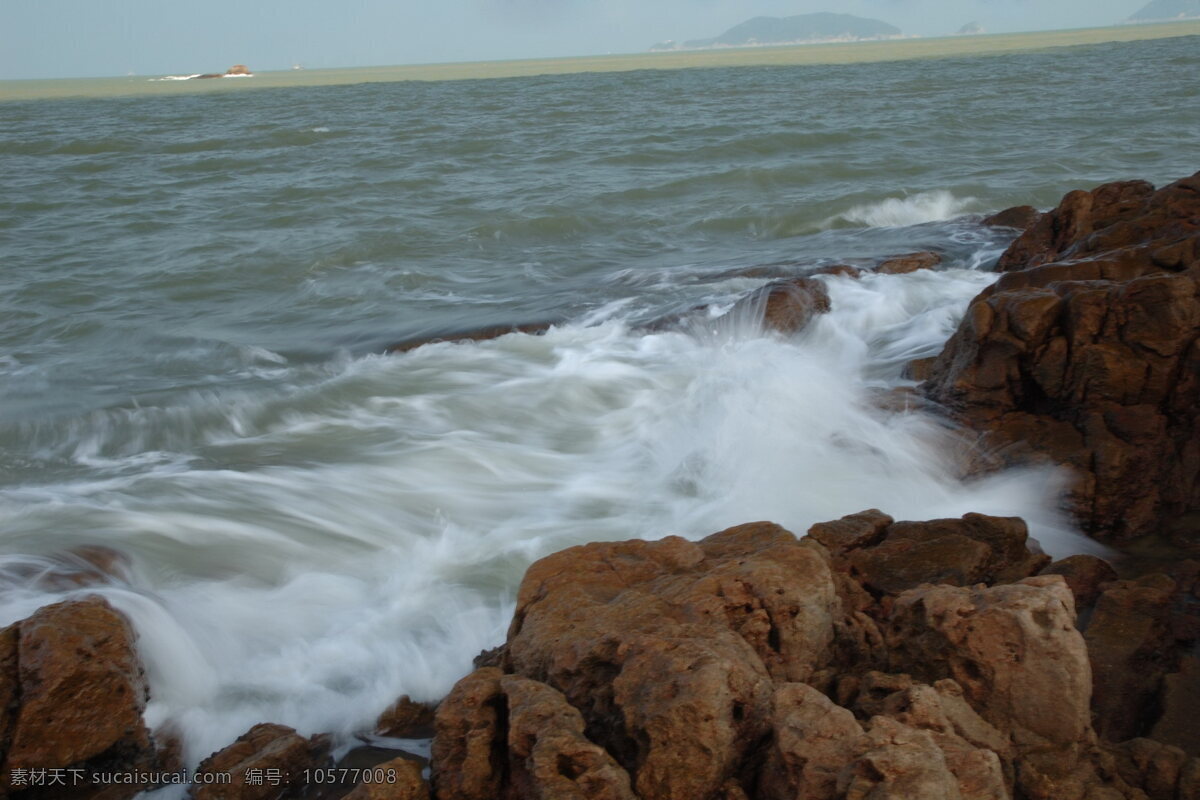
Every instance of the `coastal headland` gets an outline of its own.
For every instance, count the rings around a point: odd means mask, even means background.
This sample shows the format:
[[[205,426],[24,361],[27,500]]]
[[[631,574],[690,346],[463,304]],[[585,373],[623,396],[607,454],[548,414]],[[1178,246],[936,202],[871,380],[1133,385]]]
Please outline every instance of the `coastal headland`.
[[[1001,278],[978,296],[936,360],[910,365],[916,390],[882,402],[923,404],[953,418],[981,442],[972,472],[1048,459],[1075,476],[1065,503],[1081,528],[1104,543],[1158,548],[1156,563],[1083,554],[1051,561],[1018,518],[968,514],[954,520],[900,521],[875,508],[813,526],[801,537],[770,522],[749,522],[693,542],[677,537],[583,545],[537,560],[524,575],[506,642],[476,659],[476,667],[436,706],[399,699],[364,736],[374,742],[433,741],[428,756],[373,745],[332,756],[329,736],[302,736],[267,719],[199,765],[194,798],[336,797],[477,800],[544,798],[745,800],[903,798],[1062,800],[1195,800],[1200,797],[1200,663],[1194,654],[1200,627],[1200,182],[1200,173],[1160,188],[1132,180],[1069,193],[1054,210],[1012,209],[980,222],[1020,231],[998,262]],[[0,794],[17,798],[127,798],[184,769],[172,731],[148,729],[144,719],[147,692],[131,626],[102,599],[86,597],[49,606],[0,632]],[[831,307],[816,273],[781,279],[748,296],[728,313],[758,315],[765,329],[794,333]],[[85,588],[119,567],[119,553],[80,552],[57,579]],[[874,269],[904,273],[939,267],[936,252],[883,259]],[[826,280],[855,280],[863,266],[825,267]],[[688,326],[687,314],[661,324]]]

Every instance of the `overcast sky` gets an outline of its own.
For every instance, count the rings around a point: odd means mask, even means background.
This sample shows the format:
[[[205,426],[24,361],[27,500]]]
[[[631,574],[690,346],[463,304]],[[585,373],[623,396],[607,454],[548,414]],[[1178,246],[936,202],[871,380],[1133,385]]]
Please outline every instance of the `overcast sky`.
[[[783,16],[818,11],[835,11],[882,19],[911,34],[945,35],[974,20],[992,32],[1099,26],[1119,22],[1144,5],[1145,0],[432,0],[227,0],[187,2],[176,0],[0,0],[0,79],[165,74],[220,71],[237,62],[259,70],[282,69],[298,63],[308,68],[527,58],[644,51],[657,40],[707,38],[755,15]]]

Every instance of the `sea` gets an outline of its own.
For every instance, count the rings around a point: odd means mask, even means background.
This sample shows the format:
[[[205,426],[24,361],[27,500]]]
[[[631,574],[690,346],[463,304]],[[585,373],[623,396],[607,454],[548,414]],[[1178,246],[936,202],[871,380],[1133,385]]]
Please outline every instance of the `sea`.
[[[374,717],[400,695],[435,701],[471,668],[474,655],[503,641],[523,571],[538,557],[585,542],[679,535],[693,540],[738,523],[770,519],[801,535],[813,523],[874,507],[908,520],[982,513],[1022,516],[1045,551],[1058,556],[1095,549],[1058,510],[1063,475],[1030,468],[968,478],[973,439],[903,391],[908,361],[938,354],[1016,231],[982,226],[983,216],[1018,203],[1051,208],[1065,192],[1123,178],[1165,183],[1200,169],[1200,36],[873,63],[723,67],[16,100],[0,103],[0,625],[59,600],[98,592],[132,620],[150,688],[148,723],[181,736],[192,764],[262,721],[333,734],[342,749],[369,739]],[[940,268],[903,275],[823,276],[833,310],[786,337],[728,309],[771,280],[926,249],[943,254]],[[391,344],[487,327],[550,322],[548,331],[387,352]],[[116,561],[102,581],[78,579],[79,548],[104,548]],[[657,324],[684,313],[688,325]]]

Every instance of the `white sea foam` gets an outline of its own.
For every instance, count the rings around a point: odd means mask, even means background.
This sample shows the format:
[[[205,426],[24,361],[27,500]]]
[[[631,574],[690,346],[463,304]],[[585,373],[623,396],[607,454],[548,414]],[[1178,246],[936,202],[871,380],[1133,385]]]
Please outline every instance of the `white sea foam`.
[[[974,197],[960,198],[945,190],[936,190],[895,198],[889,198],[876,202],[854,206],[848,210],[826,220],[823,227],[846,225],[868,227],[902,227],[946,220],[966,214],[976,209],[978,202]]]
[[[697,332],[641,334],[625,327],[616,304],[593,316],[594,326],[564,325],[541,336],[510,335],[490,342],[429,345],[403,355],[346,360],[323,373],[292,366],[294,388],[282,396],[194,396],[195,405],[172,410],[136,408],[92,418],[87,447],[46,444],[47,457],[129,462],[105,480],[74,480],[0,493],[7,538],[48,552],[99,540],[132,556],[131,575],[100,590],[134,621],[154,698],[147,719],[183,731],[192,763],[264,720],[345,736],[370,728],[373,716],[400,694],[436,699],[470,668],[472,655],[503,640],[519,578],[532,559],[586,541],[681,534],[695,539],[734,523],[770,518],[801,534],[813,523],[873,506],[910,520],[954,516],[970,511],[1023,516],[1046,549],[1059,554],[1088,548],[1053,511],[1057,480],[1052,472],[1015,472],[964,483],[958,476],[955,439],[938,420],[923,414],[880,410],[877,391],[899,384],[903,361],[937,352],[967,302],[992,276],[963,269],[900,276],[868,275],[861,281],[826,276],[835,309],[794,339],[765,334],[749,319],[712,318]],[[59,597],[31,579],[9,591],[1,625]],[[145,429],[139,453],[122,444],[135,428]]]

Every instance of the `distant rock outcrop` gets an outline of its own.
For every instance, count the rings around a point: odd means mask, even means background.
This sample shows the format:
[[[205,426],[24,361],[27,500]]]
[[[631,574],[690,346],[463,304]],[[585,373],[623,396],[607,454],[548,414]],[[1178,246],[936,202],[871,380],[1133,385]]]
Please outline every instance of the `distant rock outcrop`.
[[[785,17],[756,17],[731,28],[715,38],[685,41],[681,46],[673,41],[654,45],[651,50],[686,49],[700,49],[720,47],[737,47],[881,39],[898,37],[902,34],[901,30],[885,22],[851,15],[822,12]]]
[[[207,79],[229,77],[252,76],[253,74],[248,67],[242,64],[235,64],[223,73],[209,73],[192,76],[193,79]]]
[[[971,22],[962,26],[956,33],[958,35],[978,35],[986,32],[984,28],[977,22]]]
[[[1128,18],[1132,22],[1149,22],[1200,18],[1200,0],[1153,0]]]

